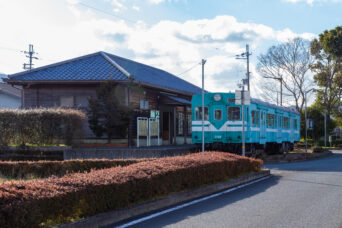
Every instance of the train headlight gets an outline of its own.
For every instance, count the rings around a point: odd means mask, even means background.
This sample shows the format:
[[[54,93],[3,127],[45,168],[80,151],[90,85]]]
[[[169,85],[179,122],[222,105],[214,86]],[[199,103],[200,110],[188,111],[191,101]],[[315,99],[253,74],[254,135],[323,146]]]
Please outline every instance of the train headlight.
[[[215,94],[214,97],[215,102],[216,101],[220,101],[221,99],[221,95],[219,94]]]

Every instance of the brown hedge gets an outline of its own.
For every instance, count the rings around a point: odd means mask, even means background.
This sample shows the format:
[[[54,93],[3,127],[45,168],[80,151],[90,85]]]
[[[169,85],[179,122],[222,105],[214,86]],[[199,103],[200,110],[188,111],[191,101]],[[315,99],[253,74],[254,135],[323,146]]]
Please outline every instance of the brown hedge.
[[[35,144],[40,145],[49,144],[53,144],[56,139],[63,139],[67,145],[73,145],[73,139],[82,137],[83,131],[83,123],[86,117],[84,113],[78,110],[57,108],[39,108],[35,109],[0,110],[0,146],[6,146],[10,144],[17,144],[21,145],[28,144]]]
[[[6,183],[0,185],[0,227],[37,227],[43,225],[49,225],[71,221],[76,218],[91,216],[100,213],[125,207],[154,198],[224,180],[242,174],[261,170],[262,160],[247,158],[226,153],[212,152],[206,152],[182,156],[163,158],[134,164],[124,167],[119,167],[92,171],[88,173],[67,175],[61,178],[52,177],[47,179]]]
[[[28,161],[10,162],[0,162],[0,175],[9,178],[45,178],[53,175],[58,176],[62,176],[69,173],[84,172],[88,172],[92,169],[99,169],[110,168],[118,166],[125,166],[139,162],[147,160],[145,159],[118,159],[114,160],[100,159],[91,159],[87,160],[78,160],[56,161],[36,161],[32,162]]]

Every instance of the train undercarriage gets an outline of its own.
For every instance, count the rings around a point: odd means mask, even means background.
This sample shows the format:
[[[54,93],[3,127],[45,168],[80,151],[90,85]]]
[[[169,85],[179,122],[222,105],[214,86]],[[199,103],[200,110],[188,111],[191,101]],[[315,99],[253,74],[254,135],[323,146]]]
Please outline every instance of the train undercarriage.
[[[255,143],[247,143],[245,144],[246,148],[246,155],[255,157],[259,154],[263,152],[269,155],[276,154],[284,154],[294,150],[294,143],[288,142],[284,142],[282,143],[267,143],[263,144]],[[240,143],[222,143],[218,142],[216,143],[206,143],[205,146],[205,150],[212,151],[220,151],[233,153],[242,155],[242,144]]]

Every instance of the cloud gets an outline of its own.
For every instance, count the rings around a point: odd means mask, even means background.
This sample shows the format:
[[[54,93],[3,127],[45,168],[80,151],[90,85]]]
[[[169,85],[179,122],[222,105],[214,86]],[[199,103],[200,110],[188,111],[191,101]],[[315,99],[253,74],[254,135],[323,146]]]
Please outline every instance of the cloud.
[[[136,11],[140,11],[140,8],[137,6],[133,5],[132,8],[132,9]]]
[[[283,1],[294,3],[304,2],[312,6],[313,6],[313,3],[316,2],[332,2],[337,3],[342,2],[342,0],[285,0]]]
[[[155,4],[159,4],[164,2],[166,0],[149,0],[150,3]]]
[[[179,76],[184,79],[199,86],[201,85],[201,68],[199,64],[202,58],[208,59],[205,65],[206,88],[210,91],[232,91],[236,89],[236,83],[245,76],[245,62],[241,60],[236,60],[235,55],[244,52],[246,43],[249,43],[252,51],[258,48],[266,52],[267,44],[285,41],[296,36],[311,39],[315,35],[310,33],[296,34],[289,29],[275,30],[270,27],[260,24],[239,22],[232,16],[224,15],[209,19],[191,20],[183,22],[169,21],[165,20],[153,25],[148,25],[141,21],[132,24],[121,20],[107,18],[92,10],[80,7],[69,0],[33,0],[34,4],[30,1],[10,0],[5,0],[0,3],[0,24],[2,31],[0,47],[10,47],[26,51],[28,44],[33,43],[41,59],[34,62],[39,66],[102,50],[160,68],[176,75],[187,70],[195,65],[193,69]],[[22,63],[28,61],[22,53],[14,51],[0,51],[0,72],[13,73],[21,71]],[[254,83],[259,79],[252,61],[251,68]],[[257,93],[256,82],[252,86]],[[119,2],[110,0],[114,5]],[[253,53],[254,57],[259,53]]]

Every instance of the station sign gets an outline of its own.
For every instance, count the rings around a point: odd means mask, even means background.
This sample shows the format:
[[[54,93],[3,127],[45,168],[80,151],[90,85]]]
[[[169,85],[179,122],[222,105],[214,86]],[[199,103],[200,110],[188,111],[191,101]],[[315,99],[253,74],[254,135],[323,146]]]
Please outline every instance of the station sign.
[[[247,91],[236,90],[235,93],[235,104],[240,105],[242,104],[242,97],[244,98],[243,101],[244,105],[250,105],[250,93],[251,92]]]

